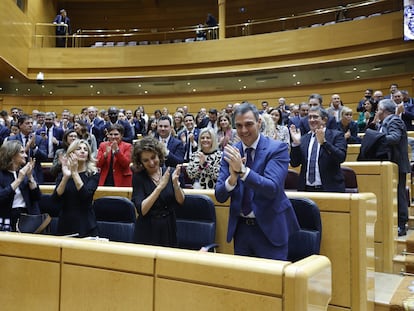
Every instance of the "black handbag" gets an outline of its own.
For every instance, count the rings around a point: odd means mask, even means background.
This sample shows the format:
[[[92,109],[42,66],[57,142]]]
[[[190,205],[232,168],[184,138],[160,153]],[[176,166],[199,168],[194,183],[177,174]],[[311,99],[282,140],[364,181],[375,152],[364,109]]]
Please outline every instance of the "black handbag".
[[[37,215],[28,214],[22,213],[24,214],[21,214],[16,224],[16,228],[17,232],[24,233],[36,233],[34,234],[42,233],[47,228],[51,221],[51,218],[49,214],[45,213]]]

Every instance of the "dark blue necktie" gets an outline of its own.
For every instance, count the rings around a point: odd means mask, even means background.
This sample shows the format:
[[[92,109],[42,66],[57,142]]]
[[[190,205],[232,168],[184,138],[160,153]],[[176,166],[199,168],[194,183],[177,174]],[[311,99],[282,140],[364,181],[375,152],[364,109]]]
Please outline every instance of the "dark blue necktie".
[[[308,175],[309,183],[313,184],[315,181],[315,177],[316,169],[315,171],[317,159],[317,152],[318,142],[316,138],[315,134],[313,134],[314,139],[309,162],[309,173]]]
[[[242,214],[246,216],[251,213],[252,209],[251,210],[251,205],[252,189],[246,187],[246,184],[245,184],[243,196],[242,205]],[[245,166],[250,168],[253,162],[251,152],[252,154],[253,148],[248,147],[250,148],[246,148],[245,152],[246,160]]]

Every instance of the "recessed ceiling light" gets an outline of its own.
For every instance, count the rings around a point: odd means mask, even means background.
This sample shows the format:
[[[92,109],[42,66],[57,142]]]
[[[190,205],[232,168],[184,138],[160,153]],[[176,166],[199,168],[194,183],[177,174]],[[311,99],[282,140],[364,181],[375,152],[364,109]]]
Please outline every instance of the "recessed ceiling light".
[[[197,90],[195,88],[191,91],[196,92]]]
[[[45,86],[43,85],[40,87],[45,88]]]
[[[11,74],[10,79],[14,79],[14,78]]]
[[[189,82],[187,82],[188,87],[190,85],[192,84]]]
[[[148,94],[148,91],[146,90],[143,92],[146,94]]]
[[[360,79],[360,76],[358,75],[357,74],[356,79]]]
[[[243,89],[246,89],[248,87],[245,85],[244,84]]]
[[[292,74],[292,77],[296,77],[296,74]]]
[[[141,88],[143,86],[140,84],[138,84],[138,87]]]
[[[297,81],[296,84],[299,85],[302,83],[299,81]]]
[[[99,91],[97,91],[96,94],[99,95],[102,93]]]
[[[242,82],[242,79],[238,79],[238,82]]]
[[[26,90],[29,92],[32,90],[29,88]]]
[[[353,71],[356,71],[358,69],[355,67],[354,66]]]
[[[95,86],[91,85],[90,84],[90,88],[93,88]]]
[[[49,94],[52,95],[53,93],[53,91],[49,91]]]

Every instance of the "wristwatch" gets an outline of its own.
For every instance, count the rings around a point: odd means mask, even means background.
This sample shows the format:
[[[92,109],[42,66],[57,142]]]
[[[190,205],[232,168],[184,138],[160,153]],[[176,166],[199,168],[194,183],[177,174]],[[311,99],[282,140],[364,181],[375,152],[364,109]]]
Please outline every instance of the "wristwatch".
[[[237,174],[242,175],[246,173],[247,169],[245,165],[242,165],[241,170],[237,172]]]

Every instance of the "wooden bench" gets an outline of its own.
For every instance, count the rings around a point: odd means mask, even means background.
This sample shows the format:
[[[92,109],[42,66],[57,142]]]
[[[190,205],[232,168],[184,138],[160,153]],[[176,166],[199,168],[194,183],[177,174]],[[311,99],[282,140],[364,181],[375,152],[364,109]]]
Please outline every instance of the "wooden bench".
[[[332,264],[332,299],[330,303],[330,308],[337,306],[347,310],[373,310],[374,288],[374,277],[372,273],[375,267],[374,250],[374,229],[376,217],[376,209],[377,201],[374,193],[343,194],[321,193],[287,192],[289,198],[306,197],[312,199],[320,207],[322,222],[322,230],[321,253],[329,258]],[[233,254],[233,244],[226,242],[227,226],[230,200],[223,203],[216,202],[213,190],[184,189],[186,193],[202,193],[211,197],[215,203],[217,220],[216,233],[216,241],[219,245],[218,251],[222,253]],[[131,198],[132,188],[110,187],[98,187],[94,198],[109,195],[118,195]],[[42,192],[47,193],[52,191],[54,187],[46,186],[41,186]]]
[[[314,255],[292,264],[289,262],[167,248],[93,240],[0,232],[0,262],[3,286],[0,295],[2,302],[2,310],[26,310],[30,305],[30,310],[86,310],[169,310],[173,311],[192,310],[272,310],[297,311],[326,310],[331,296],[331,271],[329,259],[323,256]]]

